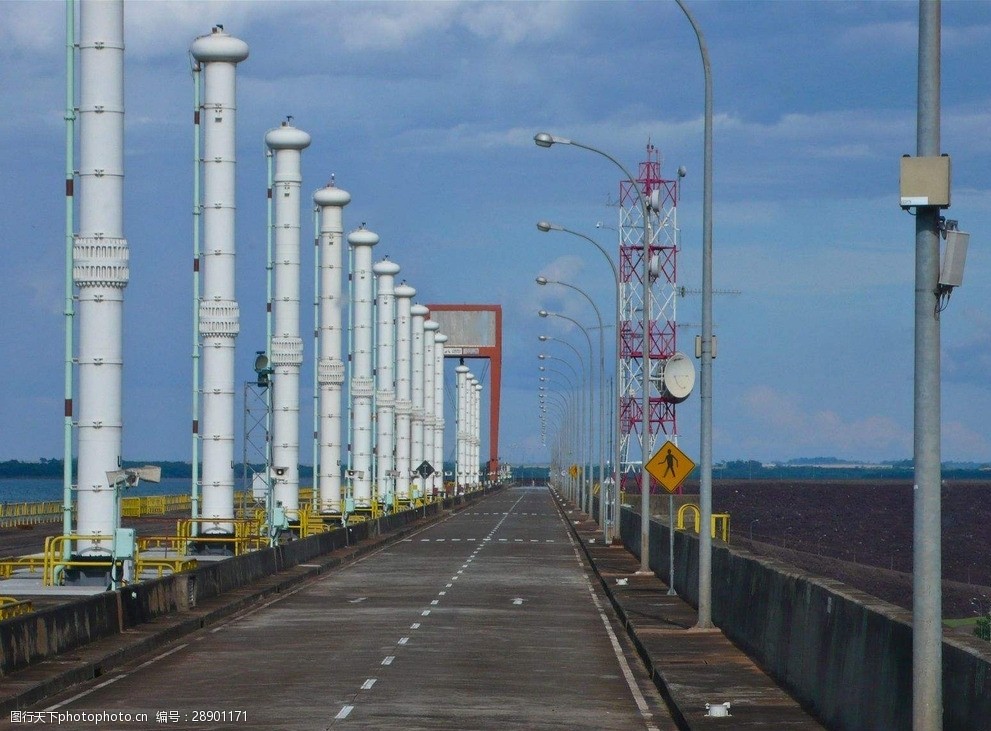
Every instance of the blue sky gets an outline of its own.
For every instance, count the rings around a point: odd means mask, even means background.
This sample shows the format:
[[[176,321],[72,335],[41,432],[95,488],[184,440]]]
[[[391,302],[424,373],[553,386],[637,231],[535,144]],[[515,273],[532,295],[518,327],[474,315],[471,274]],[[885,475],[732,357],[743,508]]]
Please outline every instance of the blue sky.
[[[538,333],[579,340],[557,320],[538,320],[537,308],[555,309],[590,324],[594,316],[579,295],[533,284],[538,273],[581,286],[611,313],[612,283],[597,251],[566,235],[538,233],[533,223],[546,218],[616,245],[599,221],[615,226],[618,172],[602,158],[571,147],[536,148],[532,134],[545,130],[606,149],[632,168],[643,158],[648,138],[662,150],[666,175],[687,166],[679,217],[682,229],[680,285],[700,286],[702,72],[693,34],[674,2],[130,2],[126,3],[126,235],[131,248],[131,279],[125,295],[125,459],[188,459],[191,373],[191,84],[187,49],[216,22],[249,44],[251,56],[239,66],[238,293],[242,315],[238,379],[248,379],[254,351],[264,346],[265,134],[288,114],[314,138],[303,158],[305,200],[333,174],[354,200],[345,210],[346,230],[365,222],[382,237],[375,255],[390,254],[422,301],[500,303],[504,306],[503,457],[514,461],[542,459],[536,403]],[[690,2],[710,46],[715,84],[714,284],[742,292],[715,300],[714,458],[780,459],[821,454],[876,461],[912,455],[913,262],[914,220],[897,206],[899,156],[915,151],[917,3],[909,2]],[[0,280],[0,340],[6,380],[0,392],[0,459],[58,456],[62,450],[64,33],[62,2],[0,2],[0,193],[5,265]],[[991,265],[985,244],[991,231],[991,2],[943,2],[943,150],[953,156],[953,205],[948,215],[973,235],[964,283],[943,315],[943,459],[990,461]],[[678,407],[682,448],[698,453],[698,395]],[[678,303],[681,321],[699,322],[699,299],[687,297]],[[311,326],[312,274],[303,276],[304,332]],[[312,254],[306,213],[303,272]],[[692,327],[680,330],[682,349],[691,349]]]

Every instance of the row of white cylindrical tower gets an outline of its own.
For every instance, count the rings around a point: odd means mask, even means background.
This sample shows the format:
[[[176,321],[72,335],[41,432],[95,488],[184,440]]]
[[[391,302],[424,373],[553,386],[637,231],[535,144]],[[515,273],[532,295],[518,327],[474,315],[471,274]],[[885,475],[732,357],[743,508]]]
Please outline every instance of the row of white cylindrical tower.
[[[481,393],[482,387],[478,380],[463,363],[455,369],[456,375],[457,403],[456,454],[456,483],[458,492],[476,487],[480,484],[479,458],[480,460]]]
[[[351,257],[351,348],[345,353],[343,311],[345,273],[343,210],[351,195],[331,184],[315,192],[319,269],[317,281],[317,441],[316,504],[323,512],[343,512],[349,508],[342,478],[345,445],[343,396],[347,361],[350,365],[350,470],[354,508],[366,508],[375,501],[389,506],[443,490],[443,335],[425,307],[413,304],[414,288],[394,282],[400,266],[386,259],[372,266],[372,248],[380,238],[363,227],[347,236]],[[80,0],[78,226],[72,236],[72,277],[78,300],[78,404],[66,398],[66,418],[76,418],[78,449],[75,533],[90,536],[76,546],[82,554],[107,554],[119,521],[116,490],[107,475],[122,465],[123,291],[129,279],[129,249],[123,233],[124,117],[124,29],[122,0]],[[202,480],[194,479],[194,516],[205,533],[230,534],[234,517],[235,342],[240,328],[235,282],[236,67],[248,57],[248,45],[217,27],[192,43],[197,93],[195,116],[197,160],[194,284],[196,294],[194,367],[196,391],[193,410],[194,470],[202,448]],[[290,511],[299,508],[299,377],[304,353],[300,329],[300,255],[301,157],[311,137],[287,121],[264,138],[275,163],[271,182],[273,253],[269,356],[272,368],[270,455],[274,500]],[[69,180],[66,199],[75,195]]]
[[[405,284],[394,285],[400,266],[386,258],[372,266],[372,247],[379,243],[378,235],[362,227],[347,236],[352,253],[351,292],[351,438],[350,483],[354,505],[348,505],[339,484],[315,484],[322,510],[332,512],[370,508],[375,501],[388,508],[443,491],[443,345],[448,337],[439,332],[439,324],[429,319],[426,306],[411,304],[417,290]],[[375,344],[375,361],[373,369],[373,340]],[[373,398],[375,403],[373,436]],[[377,283],[377,297],[372,296]]]

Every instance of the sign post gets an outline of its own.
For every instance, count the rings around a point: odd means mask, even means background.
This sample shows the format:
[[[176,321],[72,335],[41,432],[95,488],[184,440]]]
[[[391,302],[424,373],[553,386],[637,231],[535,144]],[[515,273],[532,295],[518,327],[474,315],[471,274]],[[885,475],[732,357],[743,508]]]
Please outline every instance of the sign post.
[[[674,582],[674,501],[673,494],[680,486],[696,466],[695,462],[679,449],[677,445],[668,439],[646,464],[646,470],[669,494],[669,566],[668,595],[675,595]],[[700,526],[700,530],[709,530],[708,526]]]

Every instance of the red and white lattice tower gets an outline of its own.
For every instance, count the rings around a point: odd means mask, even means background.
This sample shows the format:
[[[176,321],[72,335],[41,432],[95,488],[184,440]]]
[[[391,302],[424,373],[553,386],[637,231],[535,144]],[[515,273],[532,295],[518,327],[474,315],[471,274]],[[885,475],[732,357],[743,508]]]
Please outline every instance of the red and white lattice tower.
[[[644,343],[642,317],[644,302],[644,231],[643,210],[633,182],[624,179],[620,184],[619,217],[619,247],[621,302],[620,361],[621,395],[620,406],[622,490],[640,492],[642,411]],[[650,237],[651,263],[648,267],[651,285],[651,305],[649,315],[651,369],[656,376],[664,360],[676,352],[676,310],[677,252],[680,244],[677,214],[679,181],[661,178],[661,152],[648,142],[646,161],[640,163],[636,184],[648,201],[653,190],[659,191],[659,207],[651,212],[647,227]],[[646,452],[649,460],[660,437],[671,438],[677,435],[675,405],[663,400],[654,383],[649,391],[651,441]]]

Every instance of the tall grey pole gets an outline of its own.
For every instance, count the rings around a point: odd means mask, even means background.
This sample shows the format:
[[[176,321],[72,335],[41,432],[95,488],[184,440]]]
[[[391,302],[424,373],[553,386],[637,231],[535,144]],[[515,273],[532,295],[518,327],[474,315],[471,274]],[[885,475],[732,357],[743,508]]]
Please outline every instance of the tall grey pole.
[[[712,547],[710,530],[712,510],[712,342],[712,168],[712,133],[713,95],[710,59],[704,36],[694,17],[682,0],[675,0],[692,26],[697,39],[703,63],[705,92],[704,117],[702,287],[702,317],[700,383],[700,519],[698,613],[697,628],[712,628],[711,591],[711,555]]]
[[[594,408],[593,385],[594,376],[592,363],[594,358],[594,351],[591,340],[586,328],[573,318],[559,313],[550,312],[546,314],[568,320],[574,324],[582,333],[586,340],[588,349],[589,365],[587,382],[588,418],[588,438],[585,452],[590,464],[594,447]],[[589,467],[589,474],[582,508],[587,515],[592,516],[592,483],[594,479],[591,467]],[[580,292],[589,300],[596,312],[600,325],[600,338],[602,321],[597,308],[589,296],[576,287],[562,282],[556,282]],[[600,456],[600,491],[602,475]],[[602,365],[600,359],[600,370]],[[583,472],[585,467],[583,462]]]
[[[643,332],[642,374],[643,390],[641,402],[642,411],[641,458],[641,549],[639,574],[652,574],[649,563],[650,495],[650,475],[646,467],[653,445],[650,417],[650,373],[651,369],[650,340],[651,287],[649,270],[651,250],[650,207],[637,180],[618,160],[602,150],[571,140],[554,136],[547,133],[538,133],[534,138],[535,143],[542,147],[549,147],[554,144],[567,144],[596,153],[608,159],[620,169],[629,181],[641,207],[643,220],[643,310],[641,319]]]
[[[620,428],[618,404],[621,398],[620,364],[621,344],[621,298],[619,273],[615,263],[610,255],[597,241],[582,233],[541,220],[537,225],[538,230],[545,232],[555,230],[565,232],[588,241],[600,251],[610,265],[615,284],[615,358],[614,366],[616,375],[614,393],[616,402],[614,412],[609,419],[615,432],[615,438],[609,450],[613,460],[613,493],[610,497],[612,504],[612,520],[617,522],[620,508],[619,502]],[[618,532],[617,527],[604,517],[610,512],[602,503],[604,542],[609,543]],[[604,491],[604,487],[600,487],[600,491]],[[600,484],[603,482],[600,474]]]
[[[598,457],[599,502],[600,512],[599,521],[602,528],[604,541],[608,541],[608,529],[605,519],[605,504],[604,465],[605,455],[604,451],[605,429],[604,414],[605,410],[604,405],[605,394],[604,381],[604,324],[599,310],[593,299],[582,289],[563,281],[549,280],[543,277],[538,277],[536,281],[540,284],[556,284],[567,287],[581,294],[591,305],[596,315],[599,331],[599,407],[598,422],[599,426]],[[577,321],[572,320],[584,333],[590,345],[590,364],[592,359],[591,344],[587,331]],[[590,377],[589,389],[590,395],[592,386]],[[591,516],[591,504],[588,512]]]
[[[913,581],[913,731],[939,731],[942,727],[941,543],[940,386],[940,323],[936,307],[939,270],[939,208],[932,206],[919,206],[916,210],[914,432],[915,489],[914,494]],[[917,117],[917,155],[923,158],[940,155],[940,0],[919,0],[918,108]]]

